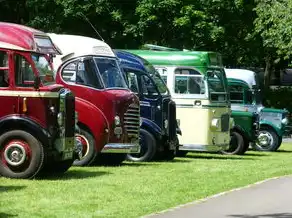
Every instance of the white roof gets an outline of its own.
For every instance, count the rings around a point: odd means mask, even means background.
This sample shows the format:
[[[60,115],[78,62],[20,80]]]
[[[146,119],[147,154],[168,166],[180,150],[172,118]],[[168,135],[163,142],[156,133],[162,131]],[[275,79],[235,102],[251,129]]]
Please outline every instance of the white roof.
[[[100,40],[94,38],[76,35],[72,35],[60,34],[49,33],[48,35],[50,36],[54,44],[61,50],[63,55],[58,55],[54,59],[54,64],[55,71],[61,65],[62,61],[64,61],[69,58],[73,58],[86,55],[94,55],[112,57],[116,57],[110,46],[104,42]]]
[[[256,81],[255,72],[251,71],[252,70],[240,69],[229,69],[225,68],[224,70],[227,78],[239,79],[244,80],[252,89],[252,86],[257,85]]]

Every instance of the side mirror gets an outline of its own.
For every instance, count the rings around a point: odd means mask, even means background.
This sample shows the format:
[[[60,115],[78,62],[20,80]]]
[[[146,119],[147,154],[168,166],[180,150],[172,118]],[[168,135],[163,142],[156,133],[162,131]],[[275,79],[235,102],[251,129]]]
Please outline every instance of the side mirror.
[[[34,79],[34,89],[38,90],[41,82],[41,80],[39,76],[36,76]]]

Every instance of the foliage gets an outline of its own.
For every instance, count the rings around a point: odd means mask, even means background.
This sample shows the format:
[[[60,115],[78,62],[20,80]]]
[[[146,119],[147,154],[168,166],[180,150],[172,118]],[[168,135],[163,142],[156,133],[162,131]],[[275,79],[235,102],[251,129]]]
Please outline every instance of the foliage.
[[[270,107],[279,109],[283,109],[286,108],[291,114],[292,112],[292,103],[291,99],[292,93],[292,88],[290,87],[279,87],[275,89],[271,89],[269,88],[264,90],[263,94],[264,100],[263,98],[263,103],[266,107]]]

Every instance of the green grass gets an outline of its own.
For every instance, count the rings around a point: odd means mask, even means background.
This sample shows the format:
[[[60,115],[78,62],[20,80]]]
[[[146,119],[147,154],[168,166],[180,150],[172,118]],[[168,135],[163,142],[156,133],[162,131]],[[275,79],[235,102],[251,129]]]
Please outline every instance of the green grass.
[[[172,162],[134,163],[126,163],[120,167],[98,167],[72,168],[63,176],[59,178],[49,178],[41,180],[16,180],[0,178],[0,217],[19,217],[23,218],[44,217],[53,218],[78,217],[137,217],[169,208],[184,203],[192,201],[224,191],[249,184],[271,177],[292,174],[292,144],[283,144],[279,152],[271,153],[255,152],[249,151],[245,156],[227,156],[212,154],[192,153],[186,158],[177,158]]]

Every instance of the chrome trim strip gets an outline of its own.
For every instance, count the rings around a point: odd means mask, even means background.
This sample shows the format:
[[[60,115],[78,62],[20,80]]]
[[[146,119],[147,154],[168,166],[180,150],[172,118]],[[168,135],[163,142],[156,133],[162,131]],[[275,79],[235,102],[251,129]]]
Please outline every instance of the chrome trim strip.
[[[59,96],[59,92],[55,92],[39,91],[18,91],[4,90],[0,90],[0,96],[18,97],[25,97],[42,98],[58,98]]]
[[[110,144],[106,144],[102,150],[101,153],[140,153],[140,145],[138,144],[126,144],[112,143],[108,143]]]

